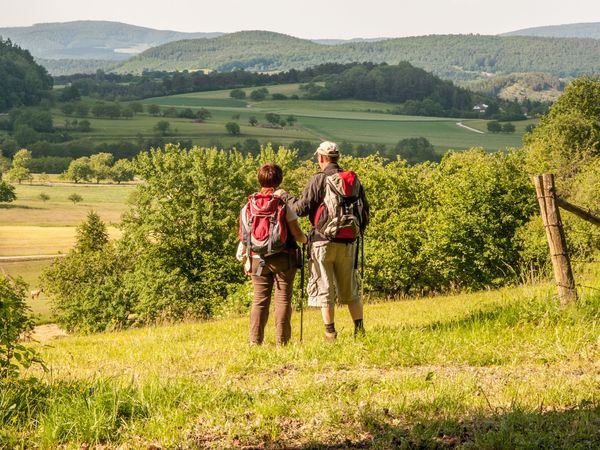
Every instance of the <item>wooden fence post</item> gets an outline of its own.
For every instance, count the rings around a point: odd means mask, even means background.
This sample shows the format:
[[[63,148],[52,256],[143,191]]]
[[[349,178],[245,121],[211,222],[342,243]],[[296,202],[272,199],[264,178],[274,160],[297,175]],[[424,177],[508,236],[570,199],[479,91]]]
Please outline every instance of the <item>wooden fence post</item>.
[[[566,241],[556,197],[556,192],[553,174],[545,174],[543,175],[534,177],[534,183],[548,242],[554,274],[558,290],[558,294],[561,304],[565,305],[577,300],[577,296],[573,274],[567,250]]]

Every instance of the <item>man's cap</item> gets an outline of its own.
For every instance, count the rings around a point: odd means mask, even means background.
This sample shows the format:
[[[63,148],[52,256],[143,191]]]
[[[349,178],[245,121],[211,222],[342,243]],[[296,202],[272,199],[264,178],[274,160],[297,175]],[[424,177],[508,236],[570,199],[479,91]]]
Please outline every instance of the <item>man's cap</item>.
[[[320,144],[315,153],[315,157],[318,154],[330,157],[335,157],[340,155],[340,153],[337,144],[334,142],[329,141],[325,141]]]

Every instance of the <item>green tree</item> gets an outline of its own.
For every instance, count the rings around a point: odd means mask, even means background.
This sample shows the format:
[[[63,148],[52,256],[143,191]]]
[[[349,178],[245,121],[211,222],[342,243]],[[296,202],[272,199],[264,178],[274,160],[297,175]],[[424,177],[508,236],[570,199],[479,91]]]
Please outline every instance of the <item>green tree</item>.
[[[257,155],[260,153],[261,147],[260,142],[256,139],[245,139],[242,145],[242,151],[245,153],[249,153],[253,155]]]
[[[439,159],[432,144],[424,137],[417,138],[407,138],[398,142],[394,150],[396,154],[410,165],[412,165],[427,161],[438,161]]]
[[[99,215],[93,211],[90,211],[87,215],[86,220],[77,227],[76,234],[77,239],[76,241],[75,250],[79,252],[100,251],[108,241],[108,234],[106,224],[101,219]]]
[[[73,103],[69,102],[70,103],[65,103],[61,106],[61,110],[63,114],[68,115],[70,115],[74,113],[75,109],[75,107]]]
[[[490,121],[489,121],[486,126],[488,131],[494,133],[498,133],[502,131],[502,126],[498,121],[494,120]]]
[[[33,179],[28,166],[32,158],[31,150],[23,149],[19,149],[13,157],[11,169],[6,173],[7,179],[10,181],[15,181],[20,184],[24,181]]]
[[[144,112],[143,111],[143,105],[139,102],[130,102],[129,104],[129,108],[136,114]]]
[[[212,117],[212,115],[209,110],[208,110],[205,108],[200,108],[200,109],[196,111],[195,117],[198,119],[203,121],[208,119],[208,118]]]
[[[273,125],[275,125],[279,126],[281,120],[281,116],[279,114],[273,113],[268,113],[266,114],[265,115],[265,119],[270,123]]]
[[[525,146],[527,150],[527,170],[532,174],[539,174],[549,172],[556,174],[557,184],[562,193],[568,192],[574,177],[586,167],[595,158],[600,154],[600,90],[600,80],[596,78],[583,77],[575,80],[569,85],[532,132],[525,136]]]
[[[77,125],[77,131],[82,132],[90,132],[91,130],[91,124],[89,120],[85,119],[81,120],[80,120]]]
[[[254,116],[252,116],[248,119],[248,123],[253,127],[257,125],[258,121],[256,117]]]
[[[92,171],[92,178],[96,180],[96,183],[98,183],[102,180],[111,178],[111,167],[113,160],[113,155],[110,153],[102,152],[90,156],[90,164]]]
[[[111,179],[116,182],[119,183],[126,181],[133,181],[135,174],[134,167],[130,161],[126,159],[118,159],[111,168]]]
[[[238,99],[242,99],[246,98],[246,94],[244,90],[240,89],[234,89],[230,91],[230,97],[233,98]]]
[[[53,298],[53,307],[59,324],[68,331],[75,331],[83,333],[98,332],[127,325],[127,318],[132,311],[132,304],[135,300],[135,295],[126,288],[126,278],[131,272],[133,261],[129,254],[119,250],[109,242],[102,245],[95,245],[82,251],[82,244],[77,242],[76,247],[66,257],[58,259],[41,274],[41,287]]]
[[[39,140],[39,133],[35,129],[28,125],[22,124],[16,126],[14,131],[13,136],[19,146],[23,147],[31,145]]]
[[[0,273],[0,380],[17,377],[19,373],[19,367],[28,368],[34,363],[43,364],[37,353],[20,342],[21,336],[33,329],[33,321],[29,315],[30,311],[25,299],[26,285],[22,279],[13,279]]]
[[[15,188],[11,185],[4,181],[0,180],[0,203],[3,202],[8,203],[13,201],[16,200]]]
[[[239,153],[197,148],[182,150],[179,146],[167,145],[165,149],[141,153],[135,160],[136,171],[145,182],[137,187],[132,210],[123,217],[124,240],[137,256],[131,280],[135,280],[136,296],[139,300],[134,309],[146,322],[162,318],[179,319],[186,316],[209,317],[217,304],[225,298],[229,286],[242,280],[243,276],[233,256],[238,242],[237,235],[230,230],[236,229],[241,200],[255,189],[256,163]]]
[[[0,203],[5,202],[11,202],[16,200],[16,196],[14,187],[3,180],[3,173],[9,168],[9,164],[7,159],[2,156],[2,152],[0,149]]]
[[[67,170],[63,175],[64,179],[70,180],[76,183],[80,181],[90,181],[93,175],[93,171],[89,157],[81,157],[72,161],[71,161]]]
[[[123,108],[121,111],[121,117],[126,118],[132,118],[135,114],[132,108],[128,106],[128,107]]]
[[[227,132],[232,135],[239,135],[241,131],[240,130],[240,125],[235,122],[227,122],[225,126]]]
[[[91,110],[92,114],[96,117],[103,117],[106,115],[105,110],[105,103],[103,102],[97,102],[92,106]]]
[[[510,122],[506,122],[506,123],[502,125],[502,132],[505,133],[514,133],[516,129],[514,124]]]
[[[89,104],[87,104],[83,102],[76,102],[74,106],[74,111],[76,116],[81,117],[87,117],[88,114],[90,109],[88,105]]]
[[[153,116],[159,116],[161,111],[159,106],[155,104],[151,104],[147,106],[148,115],[149,114]]]
[[[161,120],[156,123],[154,127],[154,131],[158,134],[162,136],[166,136],[166,135],[170,134],[171,127],[170,122],[163,120]]]
[[[79,100],[81,97],[81,95],[77,87],[73,85],[66,87],[60,92],[59,96],[59,100],[62,102],[70,102],[75,100]]]
[[[165,118],[166,117],[174,118],[178,116],[178,111],[175,107],[171,107],[166,109],[165,109],[162,114]]]
[[[73,193],[68,196],[68,199],[73,202],[73,204],[76,204],[82,201],[83,200],[82,196],[76,193]]]
[[[39,194],[38,198],[44,202],[44,203],[50,199],[50,197],[47,193],[43,192]]]
[[[250,97],[253,101],[261,101],[265,99],[268,94],[268,89],[264,88],[260,88],[252,91],[251,90]]]
[[[293,126],[297,121],[297,120],[296,116],[293,115],[289,115],[286,117],[286,121],[289,126]]]

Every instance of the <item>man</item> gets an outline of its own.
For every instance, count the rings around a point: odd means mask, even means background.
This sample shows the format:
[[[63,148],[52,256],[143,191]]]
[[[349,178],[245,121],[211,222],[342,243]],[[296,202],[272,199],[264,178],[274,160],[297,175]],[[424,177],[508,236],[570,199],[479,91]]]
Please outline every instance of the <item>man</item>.
[[[325,337],[327,341],[334,341],[337,337],[334,318],[336,303],[347,305],[354,322],[354,335],[364,334],[363,319],[363,308],[359,285],[360,281],[357,273],[358,247],[358,237],[327,237],[317,229],[316,225],[322,212],[327,189],[327,180],[335,174],[350,175],[354,181],[354,174],[342,170],[338,164],[340,154],[337,143],[326,141],[319,145],[315,153],[321,171],[314,175],[309,181],[300,198],[296,199],[290,196],[287,200],[298,216],[308,216],[313,227],[309,236],[309,265],[308,302],[309,306],[321,308],[325,329]],[[361,234],[367,224],[369,208],[364,191],[356,180],[358,205],[354,211],[358,218]]]

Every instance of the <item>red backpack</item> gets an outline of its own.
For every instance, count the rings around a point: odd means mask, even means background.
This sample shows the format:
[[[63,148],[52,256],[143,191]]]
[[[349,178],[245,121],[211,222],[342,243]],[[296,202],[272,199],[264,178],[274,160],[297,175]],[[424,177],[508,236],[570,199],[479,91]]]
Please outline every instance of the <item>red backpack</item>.
[[[241,209],[240,218],[239,237],[241,242],[246,246],[246,249],[249,259],[253,253],[262,257],[277,253],[285,249],[288,236],[288,229],[286,219],[286,204],[279,196],[272,194],[255,193],[249,196],[248,203]]]
[[[327,176],[324,200],[317,210],[314,221],[315,228],[329,240],[338,239],[353,241],[362,233],[365,216],[364,206],[360,196],[361,185],[357,175],[351,171],[342,171]]]

